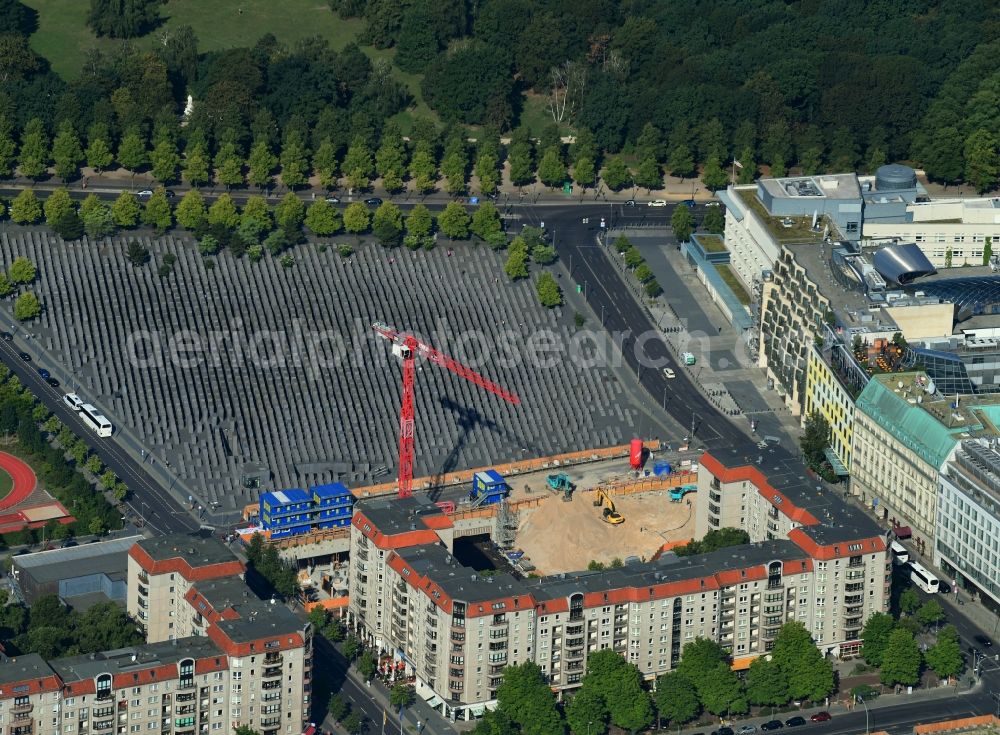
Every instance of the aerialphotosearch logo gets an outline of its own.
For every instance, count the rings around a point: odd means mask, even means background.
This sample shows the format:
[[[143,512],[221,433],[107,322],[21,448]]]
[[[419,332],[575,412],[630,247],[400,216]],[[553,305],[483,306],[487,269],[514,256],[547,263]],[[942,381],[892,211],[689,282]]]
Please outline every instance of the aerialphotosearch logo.
[[[236,318],[227,329],[204,331],[184,330],[168,333],[156,330],[141,330],[130,333],[123,344],[126,359],[137,369],[216,369],[261,371],[274,370],[305,370],[310,378],[318,379],[331,370],[368,369],[394,361],[387,343],[372,330],[371,324],[356,318],[350,330],[312,328],[304,319],[293,319],[285,329],[246,330],[242,319]],[[577,369],[639,367],[659,370],[670,364],[660,333],[652,329],[635,335],[629,330],[613,332],[580,328],[550,328],[530,329],[518,324],[501,324],[497,332],[452,329],[447,320],[439,318],[427,336],[414,332],[417,340],[477,371],[489,366],[510,369],[522,366],[543,370],[569,365]],[[708,335],[685,332],[671,335],[675,350],[693,353],[699,361],[709,356]],[[417,359],[425,359],[419,349]]]

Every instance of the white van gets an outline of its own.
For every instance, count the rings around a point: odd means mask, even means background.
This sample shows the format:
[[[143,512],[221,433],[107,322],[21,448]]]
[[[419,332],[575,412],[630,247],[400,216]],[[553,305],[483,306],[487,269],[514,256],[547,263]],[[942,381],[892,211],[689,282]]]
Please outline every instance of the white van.
[[[70,408],[75,411],[80,411],[85,402],[75,393],[66,393],[63,398],[64,403]]]

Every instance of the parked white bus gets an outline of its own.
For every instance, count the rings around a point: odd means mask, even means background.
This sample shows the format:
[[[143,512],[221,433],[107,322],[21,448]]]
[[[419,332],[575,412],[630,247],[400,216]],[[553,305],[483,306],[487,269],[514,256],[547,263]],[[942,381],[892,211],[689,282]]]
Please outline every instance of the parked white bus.
[[[894,565],[899,566],[905,565],[909,560],[909,555],[907,549],[897,541],[893,541],[890,545],[890,551]]]
[[[935,593],[939,592],[939,579],[932,573],[920,564],[915,561],[909,562],[910,572],[910,580],[926,593]]]
[[[83,404],[80,408],[79,414],[82,420],[101,437],[111,437],[113,432],[113,427],[110,421],[104,416],[91,404]]]

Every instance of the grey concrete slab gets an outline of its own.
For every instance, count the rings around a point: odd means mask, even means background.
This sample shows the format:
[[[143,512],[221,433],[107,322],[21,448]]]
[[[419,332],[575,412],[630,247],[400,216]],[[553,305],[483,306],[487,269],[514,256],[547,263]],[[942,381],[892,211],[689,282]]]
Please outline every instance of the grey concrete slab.
[[[427,252],[388,251],[369,243],[345,260],[332,247],[321,254],[313,243],[293,249],[294,267],[286,269],[269,257],[256,264],[222,253],[208,270],[188,238],[176,235],[158,239],[128,236],[97,243],[64,243],[11,229],[0,247],[3,262],[25,254],[40,265],[36,289],[46,309],[32,330],[52,344],[51,355],[73,373],[78,391],[113,410],[112,420],[129,425],[161,462],[169,462],[192,489],[233,509],[247,500],[239,485],[246,463],[262,463],[273,476],[269,487],[287,487],[354,477],[356,485],[391,478],[371,471],[383,465],[396,473],[401,379],[401,366],[389,356],[388,344],[374,337],[369,325],[378,319],[415,332],[521,396],[521,405],[514,407],[432,364],[418,366],[415,402],[418,475],[629,441],[637,431],[652,436],[655,428],[626,397],[637,391],[635,380],[616,368],[575,365],[564,348],[547,368],[525,363],[528,340],[549,329],[560,345],[568,345],[574,332],[573,307],[546,311],[538,305],[532,279],[511,284],[502,274],[503,255],[464,243]],[[153,264],[135,269],[124,257],[126,242],[140,238],[152,251]],[[172,275],[160,280],[155,269],[167,252],[178,256]],[[147,365],[133,358],[144,349],[161,360]],[[184,348],[189,338],[202,347],[198,353]]]

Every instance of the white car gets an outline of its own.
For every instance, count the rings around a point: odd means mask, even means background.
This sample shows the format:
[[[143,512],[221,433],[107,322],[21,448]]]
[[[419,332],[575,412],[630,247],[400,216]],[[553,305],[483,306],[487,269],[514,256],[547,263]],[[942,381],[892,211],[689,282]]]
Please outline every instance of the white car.
[[[663,375],[668,379],[675,379],[676,375],[673,369],[668,367],[663,367]]]
[[[137,198],[142,199],[150,199],[153,195],[153,190],[143,190],[136,193]]]
[[[66,405],[75,411],[80,411],[85,402],[75,393],[68,393],[63,396],[63,400]]]
[[[706,207],[717,207],[721,206],[721,203],[717,201],[710,201],[705,204]]]
[[[648,202],[648,207],[664,207],[668,206],[667,201],[662,199],[655,199],[657,200],[652,200]]]

